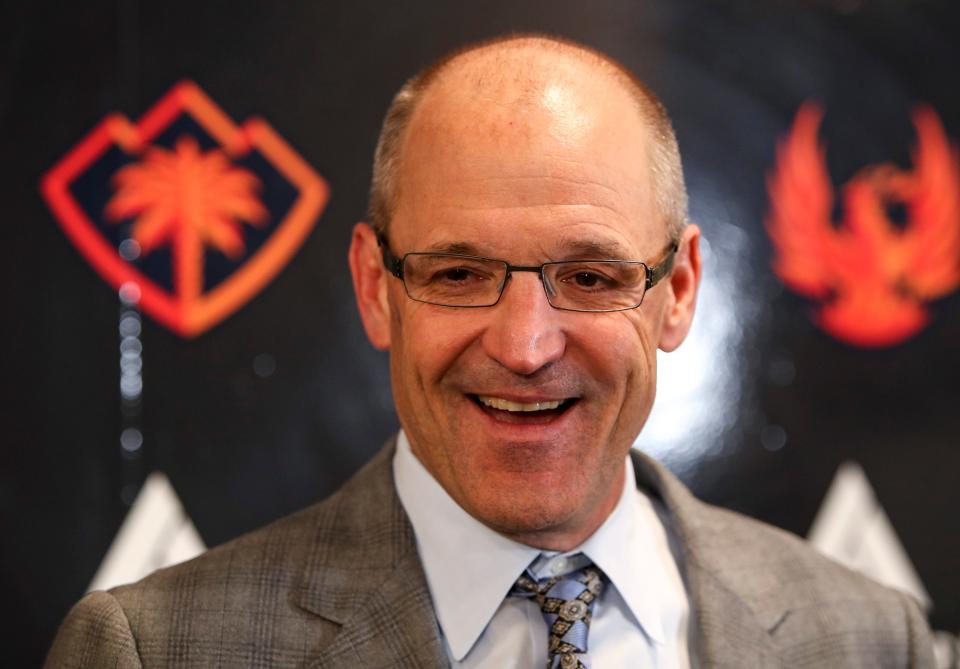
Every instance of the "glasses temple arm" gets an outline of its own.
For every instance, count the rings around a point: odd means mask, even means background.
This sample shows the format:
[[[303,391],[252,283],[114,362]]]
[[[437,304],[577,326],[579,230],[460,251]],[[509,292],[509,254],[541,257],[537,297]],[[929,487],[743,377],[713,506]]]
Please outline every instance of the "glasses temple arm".
[[[384,233],[378,232],[376,236],[378,245],[381,249],[382,260],[385,268],[394,276],[403,280],[403,259],[396,257],[390,249],[388,241]]]
[[[678,249],[678,244],[673,242],[666,257],[656,266],[649,269],[646,284],[646,289],[648,290],[657,284],[661,279],[670,274],[673,268],[675,256]]]

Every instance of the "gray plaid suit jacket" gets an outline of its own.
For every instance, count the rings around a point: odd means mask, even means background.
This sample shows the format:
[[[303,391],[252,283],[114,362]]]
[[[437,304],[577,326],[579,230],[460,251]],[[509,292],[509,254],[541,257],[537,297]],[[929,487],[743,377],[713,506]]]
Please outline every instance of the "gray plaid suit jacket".
[[[214,549],[189,562],[156,572],[140,582],[86,595],[66,617],[47,659],[48,668],[271,667],[336,668],[440,667],[448,665],[411,527],[393,488],[392,443],[333,496],[319,504]],[[933,667],[929,633],[916,607],[907,597],[881,587],[821,557],[794,536],[742,516],[700,503],[663,467],[638,453],[635,458],[639,485],[663,501],[679,545],[680,560],[692,607],[691,650],[702,667]]]

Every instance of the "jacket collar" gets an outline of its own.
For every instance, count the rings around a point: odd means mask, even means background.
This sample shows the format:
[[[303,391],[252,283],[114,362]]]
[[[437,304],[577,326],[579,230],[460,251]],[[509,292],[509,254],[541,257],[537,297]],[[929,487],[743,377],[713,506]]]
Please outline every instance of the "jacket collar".
[[[418,558],[413,531],[396,495],[390,464],[395,445],[392,441],[325,504],[316,524],[313,546],[305,561],[294,597],[301,608],[341,625],[341,632],[307,665],[312,668],[353,666],[360,667],[400,667],[443,666],[447,663],[424,574]]]
[[[749,534],[744,532],[744,519],[730,512],[707,505],[696,499],[685,486],[661,465],[642,453],[632,451],[639,486],[663,502],[668,514],[669,529],[676,541],[679,564],[689,595],[692,621],[690,639],[691,653],[704,666],[744,666],[757,667],[780,666],[779,656],[771,635],[790,612],[768,598],[750,597],[750,582],[761,577],[763,570],[755,567],[744,569],[744,565],[757,565],[758,558]]]

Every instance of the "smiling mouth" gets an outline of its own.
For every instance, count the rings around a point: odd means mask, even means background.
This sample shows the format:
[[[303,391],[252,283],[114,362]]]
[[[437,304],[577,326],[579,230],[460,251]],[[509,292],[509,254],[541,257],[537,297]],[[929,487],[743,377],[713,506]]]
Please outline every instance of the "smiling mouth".
[[[512,422],[542,422],[547,421],[564,413],[577,402],[577,398],[567,398],[560,400],[548,400],[526,403],[513,401],[493,396],[477,395],[470,395],[471,399],[486,413],[497,419]]]

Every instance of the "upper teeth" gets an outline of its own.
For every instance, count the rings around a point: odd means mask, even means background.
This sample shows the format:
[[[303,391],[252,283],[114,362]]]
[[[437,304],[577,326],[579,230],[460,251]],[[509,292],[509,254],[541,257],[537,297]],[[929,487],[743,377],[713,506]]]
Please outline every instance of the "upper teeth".
[[[556,409],[564,402],[562,401],[545,401],[529,403],[523,403],[515,402],[500,398],[487,396],[478,396],[479,401],[486,406],[497,409],[514,412],[530,412],[534,411]]]

